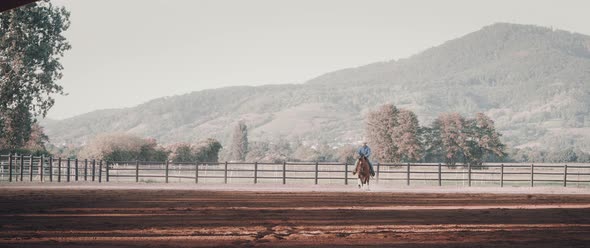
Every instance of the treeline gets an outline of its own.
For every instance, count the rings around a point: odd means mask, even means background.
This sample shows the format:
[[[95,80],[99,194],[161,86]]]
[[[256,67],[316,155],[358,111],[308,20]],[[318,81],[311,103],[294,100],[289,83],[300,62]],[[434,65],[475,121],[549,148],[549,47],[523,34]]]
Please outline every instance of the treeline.
[[[166,146],[158,144],[156,140],[152,138],[143,138],[128,134],[118,133],[100,135],[91,140],[88,144],[80,148],[79,152],[72,154],[63,154],[67,157],[88,158],[95,158],[113,161],[164,161],[169,160],[175,162],[189,162],[202,161],[213,162],[218,161],[218,156],[222,146],[216,139],[208,139],[195,143],[178,143]]]
[[[529,148],[515,149],[511,149],[509,152],[508,161],[515,162],[525,162],[548,163],[565,163],[569,162],[586,163],[590,163],[590,153],[585,152],[579,149],[575,149],[571,147],[566,149],[560,150],[551,150],[549,151],[536,148]]]
[[[469,119],[457,113],[442,113],[428,126],[421,126],[415,114],[411,111],[399,108],[389,103],[369,112],[367,116],[365,133],[369,144],[373,151],[372,159],[381,162],[443,162],[450,166],[455,166],[459,163],[466,165],[479,166],[486,162],[590,162],[590,155],[580,150],[568,149],[546,152],[535,149],[509,149],[500,140],[501,135],[495,128],[494,121],[481,112]],[[222,151],[222,159],[230,161],[254,161],[271,162],[294,161],[326,161],[353,162],[358,146],[352,145],[331,146],[325,143],[315,144],[306,144],[302,141],[279,139],[272,141],[260,141],[248,142],[247,127],[241,120],[233,130],[229,146]]]
[[[384,162],[444,162],[450,166],[454,166],[458,163],[469,164],[473,166],[481,166],[483,162],[488,161],[492,158],[496,159],[506,157],[505,146],[500,140],[501,134],[495,130],[494,123],[491,119],[482,113],[478,113],[472,118],[466,118],[457,113],[445,113],[438,116],[430,126],[420,126],[416,115],[411,111],[398,108],[390,104],[382,106],[368,114],[366,130],[369,144],[373,149],[374,159]]]

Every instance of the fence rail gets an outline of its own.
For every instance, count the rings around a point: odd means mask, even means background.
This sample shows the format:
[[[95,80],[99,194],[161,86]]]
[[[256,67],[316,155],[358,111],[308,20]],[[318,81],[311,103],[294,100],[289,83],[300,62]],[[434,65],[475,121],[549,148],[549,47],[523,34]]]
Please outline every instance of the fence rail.
[[[348,184],[356,179],[351,173],[354,168],[354,164],[327,162],[291,162],[273,163],[251,162],[215,162],[181,163],[149,161],[115,161],[67,159],[39,156],[30,156],[14,155],[0,155],[0,182],[64,182],[81,181],[116,182],[156,182],[229,183],[283,183]],[[461,166],[451,167],[438,163],[375,163],[375,182],[383,184],[416,185],[452,185],[477,186],[495,185],[528,186],[532,187],[537,186],[590,186],[590,164],[525,164],[521,163],[503,164],[486,164],[481,167]]]

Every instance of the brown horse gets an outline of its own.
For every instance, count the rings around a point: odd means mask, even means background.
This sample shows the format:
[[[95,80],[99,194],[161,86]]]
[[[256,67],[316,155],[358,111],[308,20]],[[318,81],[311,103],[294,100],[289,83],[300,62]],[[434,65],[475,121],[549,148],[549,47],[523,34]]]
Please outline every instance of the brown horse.
[[[358,174],[358,187],[361,188],[365,186],[366,184],[366,190],[370,190],[369,186],[370,176],[371,176],[370,171],[369,164],[367,160],[363,155],[359,159],[355,169],[353,172],[353,175]]]

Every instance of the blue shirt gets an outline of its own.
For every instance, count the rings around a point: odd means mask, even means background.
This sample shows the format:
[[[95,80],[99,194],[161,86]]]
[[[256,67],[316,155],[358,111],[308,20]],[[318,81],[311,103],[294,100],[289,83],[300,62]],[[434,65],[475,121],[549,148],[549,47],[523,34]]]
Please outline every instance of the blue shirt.
[[[366,157],[366,159],[367,157],[368,159],[371,154],[371,149],[367,146],[362,146],[357,150],[359,151],[357,151],[359,155],[362,155]]]

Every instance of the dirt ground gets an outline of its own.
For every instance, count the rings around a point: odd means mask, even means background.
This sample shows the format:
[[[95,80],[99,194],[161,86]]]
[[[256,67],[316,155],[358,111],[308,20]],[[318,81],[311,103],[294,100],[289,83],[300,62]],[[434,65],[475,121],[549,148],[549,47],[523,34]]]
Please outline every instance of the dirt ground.
[[[320,246],[333,247],[590,247],[590,195],[449,193],[365,192],[276,192],[149,189],[86,189],[18,188],[0,187],[0,247],[260,247]]]

